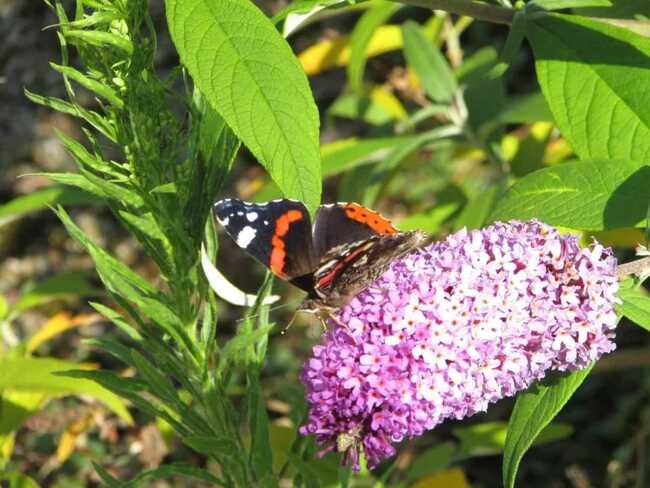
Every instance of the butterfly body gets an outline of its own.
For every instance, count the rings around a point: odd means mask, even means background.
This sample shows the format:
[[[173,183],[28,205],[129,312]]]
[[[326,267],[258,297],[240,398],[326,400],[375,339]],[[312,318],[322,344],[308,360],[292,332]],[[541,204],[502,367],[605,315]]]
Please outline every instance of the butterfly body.
[[[312,227],[309,213],[301,202],[285,199],[261,203],[250,203],[235,199],[224,199],[215,204],[214,209],[217,220],[242,249],[266,266],[277,276],[288,281],[308,294],[299,309],[330,314],[346,304],[350,299],[377,279],[388,267],[393,260],[410,252],[424,241],[424,234],[418,231],[402,233],[380,214],[355,203],[341,203],[322,205],[318,210]]]

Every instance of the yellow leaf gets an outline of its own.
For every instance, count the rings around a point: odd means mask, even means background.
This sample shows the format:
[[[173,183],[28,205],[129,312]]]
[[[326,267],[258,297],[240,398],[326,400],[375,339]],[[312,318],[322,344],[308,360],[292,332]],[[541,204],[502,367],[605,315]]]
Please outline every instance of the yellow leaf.
[[[547,145],[543,161],[545,165],[553,165],[563,161],[572,156],[575,153],[565,138],[558,138]]]
[[[348,62],[350,57],[350,51],[349,36],[343,36],[333,40],[324,40],[306,49],[299,54],[298,58],[304,70],[307,75],[314,75],[326,70],[337,67],[345,66]],[[368,58],[394,50],[396,50],[402,47],[402,39],[400,27],[395,25],[386,25],[377,29],[373,35],[366,49],[366,55]]]
[[[402,120],[407,117],[407,113],[404,107],[398,98],[393,93],[381,86],[374,86],[369,91],[368,96],[375,104],[383,108],[396,120]]]
[[[59,463],[64,463],[74,451],[78,437],[89,429],[94,423],[94,412],[91,410],[83,417],[71,423],[68,427],[62,434],[57,447],[56,458]]]
[[[464,471],[458,468],[452,468],[439,471],[420,479],[411,485],[411,488],[470,488],[470,485],[465,475]]]
[[[591,236],[595,237],[599,242],[605,246],[610,246],[634,248],[639,244],[645,243],[645,236],[643,230],[635,228],[622,228],[618,229],[588,233],[585,240],[589,245],[591,242]]]
[[[5,435],[0,438],[0,460],[8,460],[11,456],[13,450],[15,438],[15,434],[13,431],[12,433]]]
[[[82,326],[88,325],[96,321],[104,320],[99,314],[92,313],[90,314],[81,314],[73,316],[68,312],[62,312],[51,317],[37,333],[31,337],[27,343],[26,348],[27,352],[31,353],[37,349],[43,343],[72,328]]]

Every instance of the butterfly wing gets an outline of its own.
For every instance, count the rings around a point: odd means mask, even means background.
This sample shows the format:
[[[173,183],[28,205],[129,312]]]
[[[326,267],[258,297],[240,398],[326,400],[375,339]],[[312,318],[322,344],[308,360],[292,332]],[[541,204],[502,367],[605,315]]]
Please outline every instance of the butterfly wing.
[[[356,203],[336,203],[321,206],[316,215],[313,233],[316,256],[322,258],[331,250],[341,245],[365,240],[376,235],[385,235],[400,234],[399,230],[393,226],[391,222],[377,212],[366,208]]]
[[[278,277],[290,281],[309,292],[311,288],[311,280],[300,279],[306,275],[310,276],[317,265],[314,249],[310,217],[306,208],[301,202],[285,199],[258,204],[246,202],[236,199],[225,199],[217,202],[213,207],[217,220],[239,247],[266,266]]]
[[[336,308],[340,307],[378,278],[387,270],[392,261],[412,251],[422,243],[425,237],[423,233],[415,231],[385,235],[374,235],[364,240],[339,245],[326,253],[321,259],[318,267],[314,274],[314,289],[321,305]],[[305,308],[310,308],[313,304],[307,303]]]

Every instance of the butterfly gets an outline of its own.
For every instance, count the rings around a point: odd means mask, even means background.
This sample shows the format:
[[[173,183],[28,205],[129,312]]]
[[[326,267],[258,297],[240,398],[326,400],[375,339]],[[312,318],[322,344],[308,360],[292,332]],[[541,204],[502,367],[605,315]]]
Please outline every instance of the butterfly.
[[[355,203],[339,203],[320,205],[312,226],[310,216],[304,204],[296,200],[282,199],[261,203],[251,203],[236,199],[226,198],[215,203],[214,210],[217,220],[239,247],[270,269],[276,275],[308,293],[299,310],[330,316],[343,306],[385,272],[392,261],[419,247],[425,241],[425,235],[419,231],[401,232],[387,219],[376,212]]]

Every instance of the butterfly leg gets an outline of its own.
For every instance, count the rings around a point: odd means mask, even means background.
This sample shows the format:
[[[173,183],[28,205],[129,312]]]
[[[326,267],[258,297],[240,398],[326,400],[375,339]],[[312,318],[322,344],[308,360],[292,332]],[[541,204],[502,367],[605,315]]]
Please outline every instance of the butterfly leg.
[[[333,311],[329,310],[325,312],[325,317],[330,319],[335,322],[338,326],[344,329],[352,339],[356,342],[356,340],[351,330],[347,324],[343,322],[337,317],[334,315]],[[325,323],[323,319],[322,318],[323,324]]]

